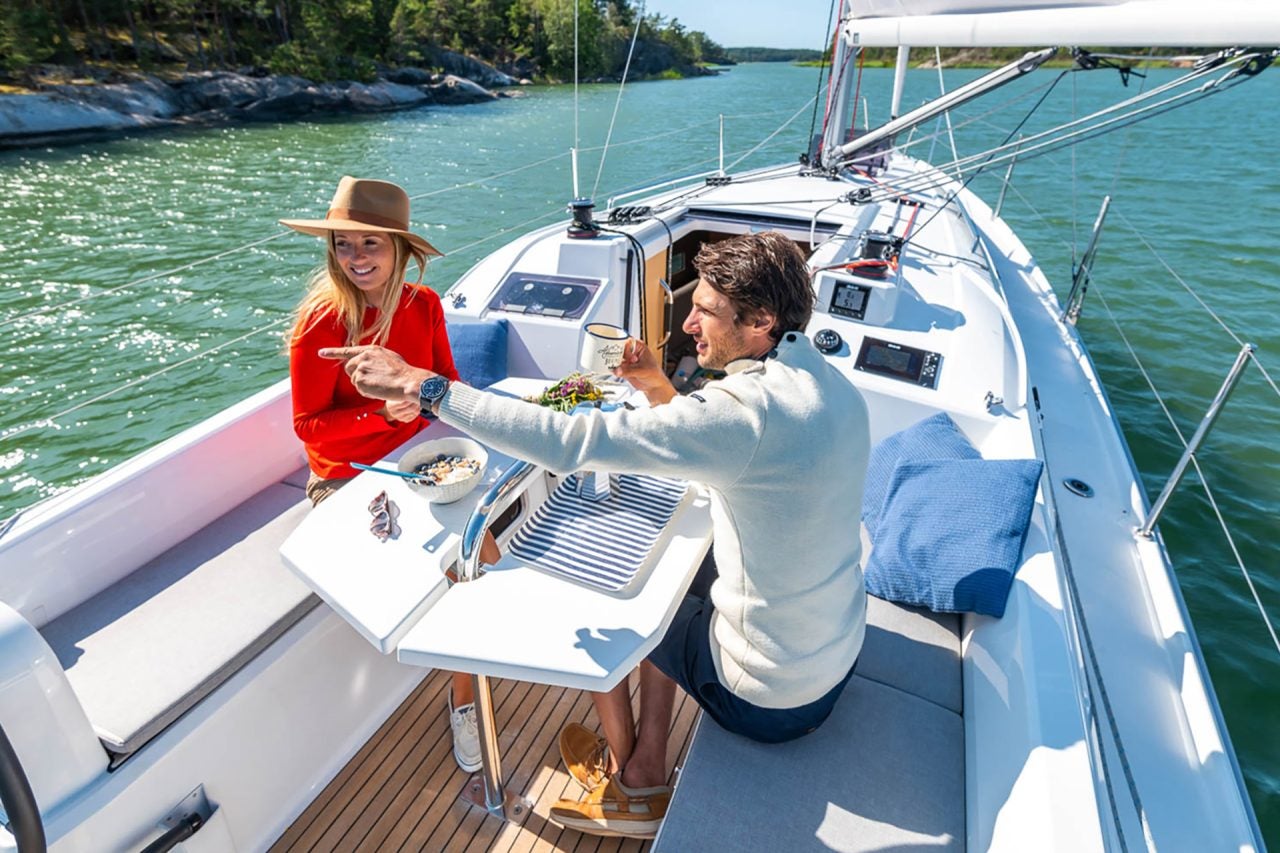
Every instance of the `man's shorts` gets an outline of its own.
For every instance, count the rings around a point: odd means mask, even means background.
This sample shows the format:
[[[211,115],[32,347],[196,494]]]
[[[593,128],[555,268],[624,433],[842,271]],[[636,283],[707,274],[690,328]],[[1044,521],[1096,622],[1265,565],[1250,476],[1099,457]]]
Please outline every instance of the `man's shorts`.
[[[648,657],[649,661],[686,691],[722,728],[755,741],[766,743],[780,743],[800,737],[813,731],[826,720],[853,672],[852,668],[827,694],[809,704],[789,709],[762,708],[737,697],[719,682],[710,644],[711,621],[714,608],[709,598],[709,588],[716,575],[714,563],[709,553],[681,604],[664,638]]]

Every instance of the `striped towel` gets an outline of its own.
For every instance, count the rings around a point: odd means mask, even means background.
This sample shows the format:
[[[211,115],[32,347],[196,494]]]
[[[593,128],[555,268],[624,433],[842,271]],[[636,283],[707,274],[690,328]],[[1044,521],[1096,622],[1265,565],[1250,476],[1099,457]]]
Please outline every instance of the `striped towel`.
[[[617,592],[626,588],[646,561],[661,532],[686,493],[688,486],[683,480],[624,474],[619,476],[619,485],[613,496],[603,501],[586,500],[575,494],[577,475],[568,477],[513,537],[509,552],[533,567],[608,592]]]

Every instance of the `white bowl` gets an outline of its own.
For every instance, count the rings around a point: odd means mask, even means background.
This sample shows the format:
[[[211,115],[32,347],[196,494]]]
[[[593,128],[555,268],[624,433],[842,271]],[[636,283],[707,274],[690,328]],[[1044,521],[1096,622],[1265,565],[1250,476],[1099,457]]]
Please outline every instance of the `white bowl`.
[[[482,479],[487,469],[488,452],[479,444],[471,439],[460,437],[452,437],[428,441],[414,447],[405,452],[398,463],[399,471],[412,473],[420,465],[431,462],[441,455],[465,457],[479,461],[479,469],[469,477],[459,481],[441,485],[433,485],[417,480],[405,480],[410,489],[425,497],[430,502],[444,504],[459,500],[472,490]]]

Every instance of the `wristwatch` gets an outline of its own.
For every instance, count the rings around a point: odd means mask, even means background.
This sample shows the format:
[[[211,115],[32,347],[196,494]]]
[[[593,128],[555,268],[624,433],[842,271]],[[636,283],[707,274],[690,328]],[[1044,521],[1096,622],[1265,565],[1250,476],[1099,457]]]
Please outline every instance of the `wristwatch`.
[[[422,416],[428,419],[432,419],[436,417],[434,410],[435,405],[444,397],[450,384],[450,380],[442,376],[436,375],[422,381],[419,388],[419,402]]]

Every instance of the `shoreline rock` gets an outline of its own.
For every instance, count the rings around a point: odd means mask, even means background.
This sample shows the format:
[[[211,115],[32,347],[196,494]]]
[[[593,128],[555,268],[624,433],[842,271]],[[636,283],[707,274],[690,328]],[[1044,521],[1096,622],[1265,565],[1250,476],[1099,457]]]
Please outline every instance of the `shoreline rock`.
[[[0,149],[79,143],[135,131],[189,125],[212,125],[238,121],[288,121],[314,115],[336,115],[396,111],[432,105],[450,106],[493,101],[503,96],[459,75],[433,75],[419,69],[399,69],[369,84],[347,81],[320,84],[293,76],[260,76],[228,71],[189,72],[169,82],[153,75],[136,75],[126,81],[82,84],[43,84],[33,93],[0,95]],[[492,68],[493,75],[516,82]]]

